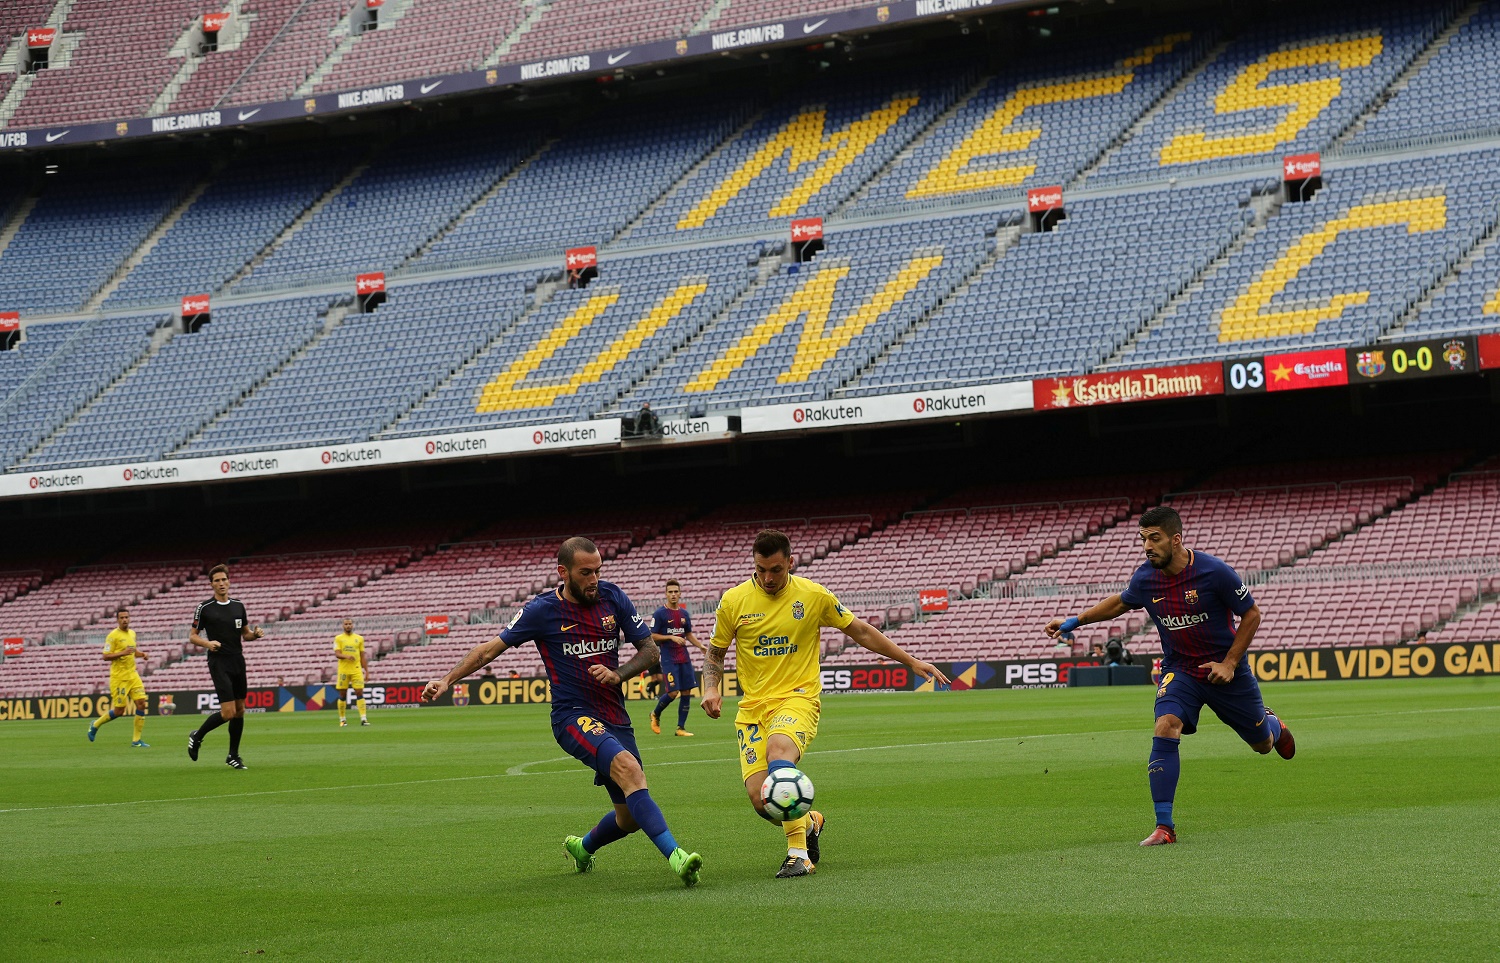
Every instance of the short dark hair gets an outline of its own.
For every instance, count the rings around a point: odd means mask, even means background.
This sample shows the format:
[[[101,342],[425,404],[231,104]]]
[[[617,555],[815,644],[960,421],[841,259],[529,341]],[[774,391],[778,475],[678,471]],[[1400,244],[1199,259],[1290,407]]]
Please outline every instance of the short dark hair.
[[[118,616],[121,612],[128,614],[129,610],[128,606],[122,604],[118,606],[115,613]]]
[[[764,529],[757,533],[753,545],[753,554],[768,558],[782,552],[790,561],[791,555],[791,544],[788,536],[778,530],[770,529]]]
[[[1141,529],[1155,527],[1160,528],[1166,535],[1170,536],[1180,534],[1183,530],[1181,517],[1175,509],[1167,506],[1159,506],[1147,510],[1141,516],[1139,524]]]
[[[673,578],[666,581],[665,586],[667,587],[678,586],[680,589],[680,583],[674,578]]]
[[[213,576],[221,572],[228,575],[228,570],[227,565],[221,563],[211,568],[209,572],[210,579],[212,580]]]
[[[576,555],[580,553],[598,553],[597,547],[589,538],[582,536],[574,536],[564,541],[558,550],[557,557],[558,564],[570,569]]]

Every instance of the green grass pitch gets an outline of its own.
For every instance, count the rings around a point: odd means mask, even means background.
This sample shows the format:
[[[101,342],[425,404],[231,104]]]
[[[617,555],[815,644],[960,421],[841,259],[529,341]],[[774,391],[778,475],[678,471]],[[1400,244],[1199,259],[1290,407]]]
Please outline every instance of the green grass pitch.
[[[197,765],[184,752],[193,717],[150,717],[146,750],[129,749],[129,721],[111,722],[91,746],[84,721],[7,723],[0,734],[0,959],[31,960],[826,960],[1493,960],[1500,949],[1500,679],[1270,684],[1265,695],[1298,735],[1296,760],[1256,756],[1206,712],[1201,732],[1184,740],[1177,847],[1138,848],[1153,824],[1145,776],[1152,689],[1136,688],[827,697],[819,736],[805,763],[829,819],[821,871],[806,880],[772,880],[784,849],[780,832],[752,815],[739,784],[731,724],[693,713],[694,740],[650,734],[645,703],[632,703],[651,787],[679,841],[706,857],[702,885],[686,891],[640,835],[603,849],[592,875],[571,874],[559,846],[564,834],[585,832],[608,807],[603,791],[552,743],[544,706],[372,711],[372,727],[337,729],[334,712],[250,716],[242,749],[249,771],[225,768],[226,731],[212,733]]]

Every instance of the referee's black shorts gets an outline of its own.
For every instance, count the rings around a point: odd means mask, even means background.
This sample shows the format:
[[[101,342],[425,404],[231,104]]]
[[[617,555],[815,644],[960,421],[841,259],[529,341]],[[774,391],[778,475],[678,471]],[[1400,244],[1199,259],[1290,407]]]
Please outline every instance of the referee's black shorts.
[[[246,698],[247,690],[246,670],[243,660],[228,661],[218,660],[210,656],[207,664],[215,692],[221,704]]]

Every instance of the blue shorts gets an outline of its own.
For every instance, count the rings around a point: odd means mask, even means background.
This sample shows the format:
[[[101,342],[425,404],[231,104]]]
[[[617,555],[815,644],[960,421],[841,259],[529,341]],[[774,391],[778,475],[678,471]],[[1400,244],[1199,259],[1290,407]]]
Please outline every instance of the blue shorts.
[[[1164,665],[1162,680],[1157,690],[1154,716],[1174,715],[1182,720],[1184,736],[1196,732],[1201,709],[1205,704],[1246,743],[1252,745],[1262,742],[1270,736],[1264,704],[1254,675],[1246,663],[1241,663],[1233,679],[1228,684],[1218,685],[1191,677],[1179,669]]]
[[[585,714],[587,710],[580,709],[573,713],[556,715],[553,719],[554,738],[561,748],[595,771],[595,784],[606,788],[613,803],[624,804],[625,794],[609,775],[611,761],[621,752],[629,752],[639,763],[641,759],[635,740],[632,727],[607,724]]]
[[[660,666],[667,680],[666,690],[675,691],[681,694],[687,694],[697,686],[695,672],[691,661],[676,662],[663,660]]]

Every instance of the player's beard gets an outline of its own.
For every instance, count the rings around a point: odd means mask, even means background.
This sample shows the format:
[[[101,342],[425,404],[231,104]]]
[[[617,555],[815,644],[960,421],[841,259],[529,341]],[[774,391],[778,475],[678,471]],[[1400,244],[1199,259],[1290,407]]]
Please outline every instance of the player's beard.
[[[569,577],[567,581],[568,593],[574,598],[585,603],[593,603],[598,601],[599,595],[597,583],[586,589]]]
[[[1163,556],[1148,556],[1148,561],[1155,569],[1160,570],[1169,566],[1175,556],[1175,551],[1169,551]]]

